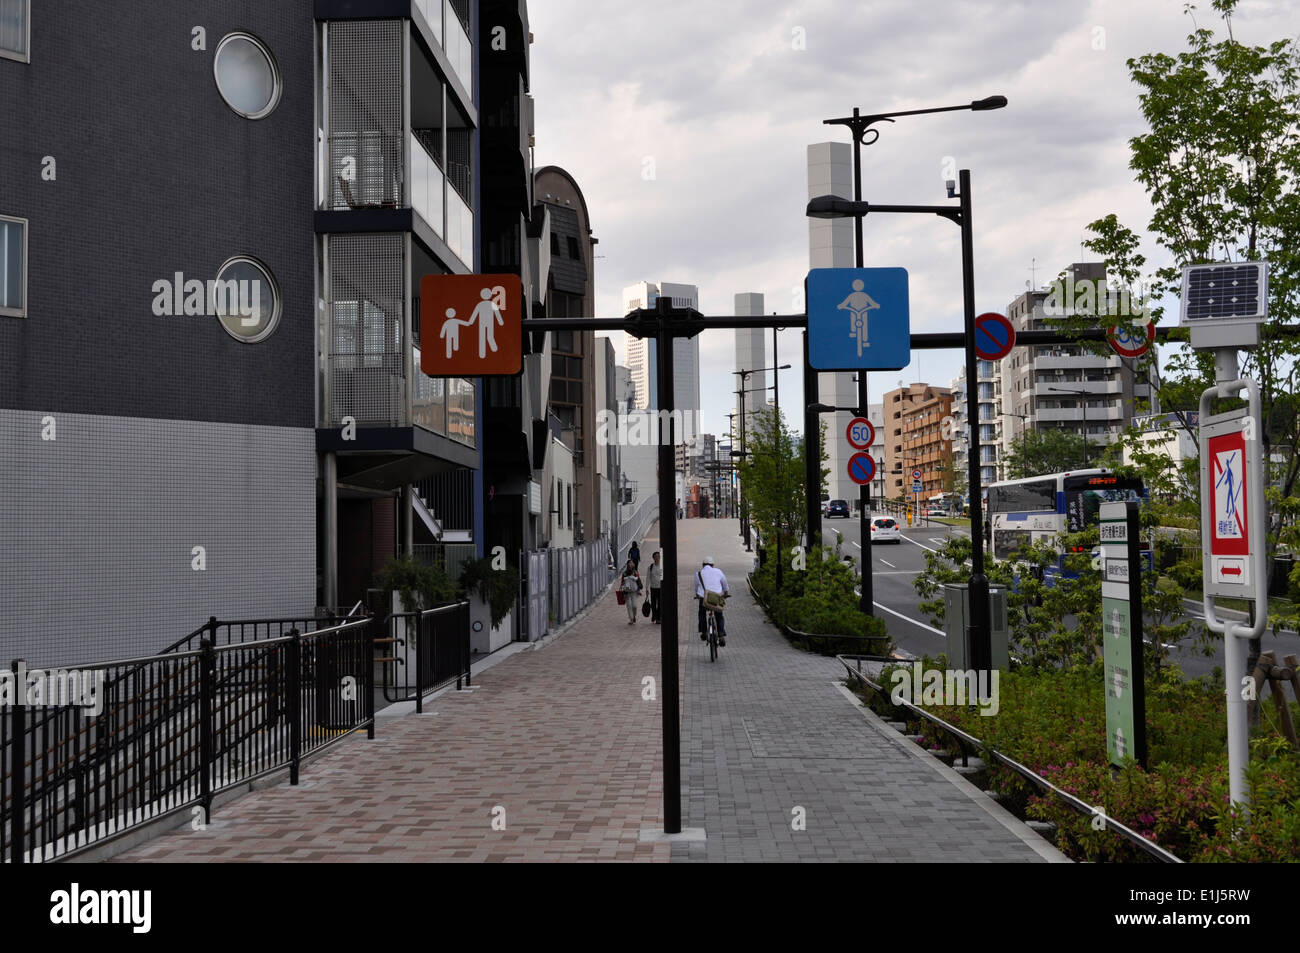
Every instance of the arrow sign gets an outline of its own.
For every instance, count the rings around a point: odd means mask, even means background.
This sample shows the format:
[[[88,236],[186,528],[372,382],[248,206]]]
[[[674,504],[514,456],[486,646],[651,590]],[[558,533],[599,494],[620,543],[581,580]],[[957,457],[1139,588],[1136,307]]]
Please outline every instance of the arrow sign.
[[[1011,351],[1015,343],[1015,329],[1009,320],[1003,315],[993,312],[982,314],[975,318],[974,329],[976,352],[979,358],[988,361],[1000,360]]]

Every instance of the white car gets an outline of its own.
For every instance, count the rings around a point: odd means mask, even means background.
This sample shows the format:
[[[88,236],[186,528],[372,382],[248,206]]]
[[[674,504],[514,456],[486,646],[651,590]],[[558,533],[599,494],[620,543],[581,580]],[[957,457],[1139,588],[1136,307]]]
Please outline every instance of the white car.
[[[872,544],[891,541],[901,546],[901,534],[898,524],[894,519],[887,517],[878,517],[871,520],[871,540]]]

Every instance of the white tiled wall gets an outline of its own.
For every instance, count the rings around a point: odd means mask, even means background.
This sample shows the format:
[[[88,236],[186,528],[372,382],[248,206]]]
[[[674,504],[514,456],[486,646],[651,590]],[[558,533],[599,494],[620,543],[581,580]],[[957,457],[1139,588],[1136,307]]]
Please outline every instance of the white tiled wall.
[[[197,627],[208,618],[309,617],[315,604],[315,459],[313,430],[72,414],[53,414],[56,440],[42,440],[42,412],[0,410],[0,665],[20,656],[32,666],[66,665],[154,653]],[[192,569],[196,545],[206,549],[206,570]]]

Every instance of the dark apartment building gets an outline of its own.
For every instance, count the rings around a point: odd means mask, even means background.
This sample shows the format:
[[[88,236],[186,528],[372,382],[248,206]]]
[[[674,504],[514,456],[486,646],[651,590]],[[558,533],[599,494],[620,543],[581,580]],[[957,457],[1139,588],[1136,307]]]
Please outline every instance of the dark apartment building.
[[[574,453],[574,494],[569,516],[574,528],[574,540],[579,543],[596,538],[601,532],[600,490],[596,454],[595,333],[588,331],[555,333],[552,337],[550,411],[560,421],[561,439]],[[550,266],[543,292],[548,317],[595,317],[594,274],[595,245],[586,200],[572,175],[555,165],[537,170],[534,185],[535,198],[549,219]]]
[[[7,608],[0,616],[0,654],[47,665],[155,651],[208,619],[305,615],[362,599],[373,573],[396,553],[449,536],[483,546],[483,392],[477,380],[429,378],[419,370],[419,281],[426,274],[474,272],[482,261],[485,180],[527,196],[529,169],[486,162],[488,114],[480,99],[499,68],[517,80],[528,50],[525,5],[445,0],[333,0],[140,2],[126,18],[117,5],[71,0],[56,5],[0,0],[0,473],[0,577]],[[507,56],[488,56],[483,39],[505,35]]]

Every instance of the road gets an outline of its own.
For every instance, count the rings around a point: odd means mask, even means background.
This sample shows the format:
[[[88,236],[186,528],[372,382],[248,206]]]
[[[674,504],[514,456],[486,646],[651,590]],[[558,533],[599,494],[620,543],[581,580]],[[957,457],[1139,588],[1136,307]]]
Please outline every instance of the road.
[[[926,550],[937,550],[953,534],[970,535],[967,529],[933,523],[904,529],[902,542],[872,546],[873,592],[876,614],[884,620],[901,654],[909,656],[936,655],[946,649],[946,635],[929,624],[929,617],[918,609],[920,601],[912,582],[924,568]],[[1189,639],[1170,648],[1170,659],[1179,665],[1187,677],[1201,677],[1224,665],[1223,640],[1216,640],[1212,656],[1203,655],[1199,647]],[[843,535],[842,552],[861,559],[859,525],[856,517],[851,519],[822,519],[823,538],[828,545],[835,544],[837,532]],[[1300,632],[1267,633],[1262,642],[1262,650],[1275,652],[1280,664],[1286,654],[1300,654]],[[1182,618],[1202,623],[1204,615],[1200,602],[1185,600],[1186,613]],[[1243,613],[1223,612],[1222,616],[1236,620],[1244,619]]]

